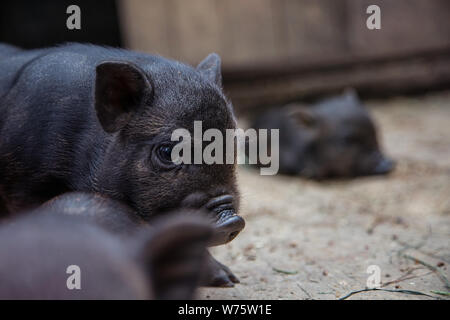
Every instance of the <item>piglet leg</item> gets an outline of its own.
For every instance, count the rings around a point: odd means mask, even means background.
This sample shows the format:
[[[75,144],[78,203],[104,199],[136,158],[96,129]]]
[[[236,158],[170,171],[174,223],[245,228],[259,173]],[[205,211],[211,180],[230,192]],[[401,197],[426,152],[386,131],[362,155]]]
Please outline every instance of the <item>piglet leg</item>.
[[[208,252],[207,254],[205,272],[205,276],[202,278],[201,285],[205,286],[214,287],[233,287],[235,283],[240,283],[239,279],[235,276],[229,268],[218,261]]]

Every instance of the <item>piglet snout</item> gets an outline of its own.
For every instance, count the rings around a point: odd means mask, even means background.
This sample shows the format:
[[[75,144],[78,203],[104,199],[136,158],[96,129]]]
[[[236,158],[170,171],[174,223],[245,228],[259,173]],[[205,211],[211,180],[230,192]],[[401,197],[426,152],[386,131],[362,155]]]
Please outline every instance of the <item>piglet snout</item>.
[[[386,174],[392,171],[395,167],[395,163],[393,160],[383,157],[382,157],[375,167],[374,170],[374,174]]]
[[[204,207],[214,214],[215,226],[212,239],[210,242],[210,246],[214,246],[224,244],[229,242],[235,238],[245,226],[245,222],[243,218],[236,214],[233,195],[222,195],[208,201]]]

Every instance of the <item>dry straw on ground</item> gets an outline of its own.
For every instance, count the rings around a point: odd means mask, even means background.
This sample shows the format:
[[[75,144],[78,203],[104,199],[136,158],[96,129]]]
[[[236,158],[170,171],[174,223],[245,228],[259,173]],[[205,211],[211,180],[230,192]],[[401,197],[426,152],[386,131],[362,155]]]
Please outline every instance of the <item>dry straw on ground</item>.
[[[387,153],[398,161],[397,171],[387,177],[370,177],[353,180],[318,183],[293,177],[273,176],[259,176],[256,170],[240,168],[239,175],[243,197],[241,213],[247,219],[247,226],[243,233],[231,243],[213,250],[218,259],[232,268],[242,282],[234,288],[207,288],[199,290],[199,298],[214,299],[340,299],[448,299],[448,286],[450,255],[450,93],[442,93],[424,97],[391,99],[386,101],[373,101],[368,104],[380,128],[380,137]],[[378,265],[381,270],[382,290],[365,290],[368,275],[366,271],[369,265]]]

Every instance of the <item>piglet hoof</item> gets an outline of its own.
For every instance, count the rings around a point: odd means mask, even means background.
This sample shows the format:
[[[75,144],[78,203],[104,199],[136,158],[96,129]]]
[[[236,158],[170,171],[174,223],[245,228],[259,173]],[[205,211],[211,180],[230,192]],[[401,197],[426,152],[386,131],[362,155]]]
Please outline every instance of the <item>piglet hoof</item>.
[[[224,265],[219,262],[208,253],[206,268],[206,272],[204,277],[201,283],[203,286],[216,287],[234,287],[234,284],[240,282],[239,280],[232,272],[228,267]]]

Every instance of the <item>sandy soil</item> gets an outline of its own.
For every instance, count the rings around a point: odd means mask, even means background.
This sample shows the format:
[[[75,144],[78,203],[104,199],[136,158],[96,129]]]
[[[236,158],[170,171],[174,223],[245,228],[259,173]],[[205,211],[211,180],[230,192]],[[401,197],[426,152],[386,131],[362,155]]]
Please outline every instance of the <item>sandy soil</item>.
[[[355,180],[320,183],[293,177],[275,176],[260,176],[256,170],[240,167],[239,174],[242,202],[241,213],[247,221],[247,228],[229,245],[213,248],[213,254],[222,262],[229,266],[242,282],[233,288],[206,288],[199,290],[200,299],[339,299],[354,290],[364,289],[369,275],[366,271],[371,264],[380,267],[382,288],[386,289],[419,291],[434,297],[448,298],[435,292],[450,292],[444,283],[450,272],[450,93],[442,93],[419,98],[400,98],[384,101],[372,101],[368,104],[379,126],[381,141],[387,154],[397,160],[397,169],[391,176],[360,178]],[[348,299],[432,299],[429,297],[396,292],[371,291],[354,294]],[[429,265],[425,266],[414,258]]]

